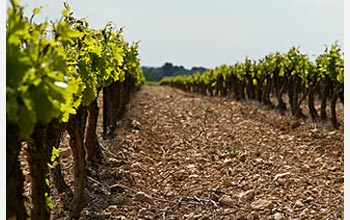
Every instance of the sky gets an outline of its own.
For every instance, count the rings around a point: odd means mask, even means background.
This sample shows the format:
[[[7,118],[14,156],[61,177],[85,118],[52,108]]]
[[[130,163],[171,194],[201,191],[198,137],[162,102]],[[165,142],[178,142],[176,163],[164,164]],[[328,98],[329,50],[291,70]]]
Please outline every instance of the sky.
[[[98,29],[104,27],[107,22],[111,21],[119,27],[125,27],[124,34],[127,41],[140,41],[140,58],[143,66],[160,66],[167,62],[187,67],[200,66],[211,68],[223,64],[232,64],[238,61],[243,61],[247,56],[253,59],[258,59],[273,51],[287,52],[292,46],[300,46],[301,51],[310,55],[314,54],[318,55],[323,52],[325,44],[330,45],[337,40],[343,48],[344,42],[343,0],[337,0],[218,0],[214,1],[210,0],[149,0],[145,1],[137,0],[67,0],[77,18],[85,17],[93,28]],[[58,19],[63,8],[63,1],[55,0],[20,0],[21,5],[26,6],[26,12],[29,17],[34,7],[43,6],[41,14],[34,19],[38,22],[47,19]]]

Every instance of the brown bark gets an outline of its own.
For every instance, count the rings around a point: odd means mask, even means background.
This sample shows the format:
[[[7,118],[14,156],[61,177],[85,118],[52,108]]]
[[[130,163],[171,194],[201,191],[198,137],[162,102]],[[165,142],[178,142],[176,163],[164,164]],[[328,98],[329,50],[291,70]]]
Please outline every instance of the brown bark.
[[[263,85],[265,78],[266,77],[261,77],[258,81],[258,83],[256,91],[257,100],[260,102],[264,101],[263,100]]]
[[[84,138],[87,112],[85,107],[80,106],[78,110],[76,115],[70,117],[67,128],[70,135],[70,144],[72,151],[74,159],[73,167],[74,177],[74,189],[72,205],[70,215],[70,219],[79,219],[80,214],[86,203],[85,190],[87,175],[85,161]]]
[[[237,101],[241,100],[240,99],[239,87],[240,83],[239,79],[235,76],[232,77],[234,77],[233,82],[233,90],[234,96],[236,100]]]
[[[319,116],[316,109],[315,110],[314,102],[315,88],[318,86],[313,84],[311,85],[310,86],[308,92],[308,102],[309,112],[313,120],[318,120],[319,118]]]
[[[296,74],[292,76],[292,84],[293,82],[292,87],[293,91],[292,100],[291,111],[292,109],[292,115],[295,116],[297,115],[297,107],[299,91],[298,86],[299,88],[298,78]]]
[[[103,137],[106,138],[109,132],[111,124],[112,124],[113,107],[112,104],[113,91],[112,90],[113,84],[112,84],[108,87],[103,88]]]
[[[246,90],[247,88],[247,94],[248,98],[254,100],[256,96],[255,95],[255,90],[253,82],[253,80],[252,76],[248,74],[247,77],[248,81],[247,86]]]
[[[209,95],[212,96],[214,96],[214,87],[210,86],[212,85],[207,85],[209,91]]]
[[[106,104],[108,100],[107,93],[108,89],[106,87],[104,88],[103,89],[103,93],[102,91],[103,95],[103,137],[106,137],[107,133],[108,123],[108,109],[107,104]]]
[[[244,76],[243,78],[240,82],[240,99],[246,99],[245,90],[246,85]]]
[[[88,122],[87,126],[86,131],[85,145],[87,153],[87,161],[86,161],[88,165],[92,164],[99,163],[102,161],[102,153],[99,142],[98,141],[96,131],[97,126],[98,114],[99,109],[98,108],[97,99],[96,99],[89,105],[88,110]]]
[[[217,80],[216,78],[217,83],[215,87],[217,97],[218,96],[226,96],[225,91],[226,93],[224,85],[224,80],[222,75],[218,75]]]
[[[339,94],[339,97],[342,104],[344,105],[344,90],[343,89],[344,85],[342,85],[342,90]]]
[[[114,115],[115,124],[117,123],[118,119],[121,119],[124,113],[125,109],[126,102],[127,96],[127,92],[125,86],[125,84],[119,83],[117,88],[117,92],[116,97],[117,95],[118,99],[114,101],[115,109],[115,117]]]
[[[290,111],[292,115],[293,113],[293,101],[294,91],[294,87],[293,76],[289,76],[288,78],[287,76],[288,83],[287,87],[288,93],[287,91],[288,96],[288,100],[290,107]]]
[[[326,78],[322,80],[321,85],[321,110],[320,108],[321,114],[321,120],[325,121],[326,119],[327,121],[327,114],[326,109],[327,105],[327,101],[329,94],[329,80],[330,79]]]
[[[274,76],[275,94],[278,101],[277,109],[279,109],[282,114],[287,110],[286,104],[283,101],[282,97],[284,86],[283,84],[281,87],[281,81],[279,75],[280,74],[276,72],[275,71]]]
[[[292,115],[297,117],[300,118],[304,118],[306,117],[302,111],[302,110],[300,106],[303,100],[306,98],[307,94],[306,90],[302,88],[301,78],[295,74],[293,77],[293,94],[292,99],[293,97],[292,104]],[[302,90],[303,92],[303,94],[301,98],[299,100],[299,96],[301,92]]]
[[[28,151],[29,159],[28,157],[30,167],[32,198],[33,208],[31,212],[31,219],[36,220],[41,220],[50,219],[49,207],[47,207],[45,193],[49,194],[50,190],[45,180],[49,171],[48,164],[50,162],[50,158],[52,150],[51,146],[47,144],[46,131],[46,127],[38,123],[35,128],[34,132],[31,137],[33,141],[29,143]]]
[[[110,86],[108,96],[111,97],[107,100],[111,103],[106,103],[106,104],[111,106],[110,109],[111,107],[110,119],[108,127],[108,131],[107,135],[108,137],[112,137],[114,136],[114,132],[116,128],[118,119],[119,111],[121,100],[121,92],[124,92],[122,86],[123,84],[119,82],[115,82]]]
[[[332,124],[334,128],[338,128],[338,125],[336,113],[336,104],[337,98],[338,98],[336,93],[335,92],[332,96],[331,101],[331,118]]]
[[[23,174],[20,168],[20,163],[18,157],[21,147],[19,132],[19,128],[16,124],[6,123],[6,219],[26,219],[28,215],[27,215],[24,204],[23,188],[23,184],[24,180]]]
[[[206,92],[206,87],[202,82],[201,87],[201,94],[203,95],[207,95]]]
[[[56,162],[59,163],[53,168],[52,168],[50,173],[53,183],[55,186],[57,190],[60,194],[65,192],[69,194],[73,194],[72,193],[70,189],[64,179],[62,172],[59,158],[56,158]]]
[[[302,95],[302,96],[298,101],[296,107],[296,111],[295,116],[299,118],[306,118],[306,116],[303,112],[300,106],[301,106],[302,103],[305,99],[307,95],[307,91],[305,90]]]
[[[340,88],[340,84],[337,84],[336,89],[335,87],[334,92],[331,99],[331,107],[330,105],[331,111],[331,118],[332,124],[334,128],[338,128],[339,125],[337,120],[336,109],[336,104],[338,97],[340,94],[341,93]]]
[[[56,163],[55,167],[50,169],[50,173],[52,181],[56,188],[59,193],[67,192],[68,193],[72,193],[65,181],[63,175],[61,171],[61,167],[59,157],[57,157],[54,162]],[[48,145],[54,147],[58,149],[63,131],[63,125],[61,124],[56,120],[55,120],[50,123],[46,132]]]
[[[273,83],[273,82],[270,76],[268,77],[267,78],[267,84],[263,91],[263,104],[264,104],[268,106],[273,107],[273,104],[270,99],[270,95]]]
[[[121,100],[120,99],[122,95],[120,94],[123,92],[125,92],[123,87],[125,82],[125,80],[123,83],[119,82],[114,82],[111,86],[111,91],[109,95],[111,96],[110,101],[111,102],[110,105],[112,106],[112,110],[111,119],[110,129],[109,133],[112,134],[113,134],[114,130],[115,130],[118,119],[119,109],[121,104]]]

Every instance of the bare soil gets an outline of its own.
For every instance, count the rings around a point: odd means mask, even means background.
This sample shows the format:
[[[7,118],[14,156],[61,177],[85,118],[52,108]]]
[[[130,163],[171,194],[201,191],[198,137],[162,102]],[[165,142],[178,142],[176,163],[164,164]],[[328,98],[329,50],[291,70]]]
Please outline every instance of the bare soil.
[[[89,170],[87,193],[89,200],[82,213],[82,219],[238,219],[242,220],[265,219],[343,219],[344,165],[343,129],[333,130],[329,124],[313,123],[310,119],[298,120],[287,115],[282,116],[277,111],[268,109],[256,102],[236,102],[229,98],[209,97],[187,93],[168,87],[144,86],[134,96],[125,117],[118,126],[115,138],[106,140],[100,139],[105,159],[104,163]],[[60,149],[64,170],[68,184],[72,185],[71,165],[72,160],[69,148],[63,144]],[[64,198],[53,190],[53,200],[57,204],[52,211],[53,219],[65,219],[68,214],[67,207],[62,206]],[[338,115],[342,122],[343,108],[340,103]]]

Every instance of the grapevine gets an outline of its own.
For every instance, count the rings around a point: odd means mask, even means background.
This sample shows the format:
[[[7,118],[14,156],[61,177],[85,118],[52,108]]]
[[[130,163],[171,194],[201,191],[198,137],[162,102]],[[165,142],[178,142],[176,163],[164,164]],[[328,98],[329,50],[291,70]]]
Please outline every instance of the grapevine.
[[[23,184],[23,177],[19,167],[18,155],[21,148],[21,141],[27,142],[32,182],[32,193],[33,209],[31,213],[31,219],[49,219],[50,215],[47,203],[49,192],[49,187],[46,183],[53,147],[58,148],[62,132],[66,129],[71,135],[71,146],[74,158],[74,186],[73,199],[70,218],[78,219],[86,201],[84,193],[87,167],[93,163],[101,160],[96,128],[98,111],[97,104],[97,97],[102,88],[114,88],[116,84],[121,85],[123,89],[118,92],[123,101],[109,100],[114,103],[104,103],[104,105],[125,106],[130,98],[130,94],[143,83],[143,77],[138,56],[138,45],[126,42],[122,35],[122,29],[116,29],[110,22],[101,30],[91,29],[85,19],[74,18],[69,5],[65,3],[61,18],[57,21],[37,23],[33,23],[33,17],[40,12],[40,8],[35,8],[30,19],[24,16],[24,9],[17,1],[12,0],[8,12],[6,39],[7,52],[6,69],[7,83],[6,87],[7,133],[7,167],[11,168],[7,173],[8,181],[7,192],[11,192],[7,198],[7,216],[22,219],[26,218],[27,214],[23,204],[22,188]],[[50,168],[54,177],[54,183],[59,191],[68,190],[59,167],[59,158],[55,158],[56,166]],[[110,117],[115,118],[114,113]]]

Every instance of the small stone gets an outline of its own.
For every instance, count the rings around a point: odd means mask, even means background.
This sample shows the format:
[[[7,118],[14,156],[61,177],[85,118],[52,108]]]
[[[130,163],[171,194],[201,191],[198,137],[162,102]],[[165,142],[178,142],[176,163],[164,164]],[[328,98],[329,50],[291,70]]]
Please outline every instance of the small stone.
[[[230,206],[231,207],[235,206],[235,200],[233,200],[230,196],[226,195],[224,195],[219,199],[219,203],[222,205]]]
[[[304,172],[309,172],[310,170],[310,166],[306,164],[303,164],[302,168],[300,169]]]
[[[267,200],[261,199],[256,201],[255,200],[252,204],[251,202],[251,208],[255,210],[258,210],[271,209],[273,206],[272,202]]]
[[[236,219],[239,220],[246,220],[246,217],[242,215],[243,216],[240,216]]]
[[[337,177],[335,181],[335,184],[339,184],[344,183],[344,176],[339,176],[341,177]]]
[[[209,215],[201,215],[203,216],[199,219],[202,220],[210,220],[211,219]]]
[[[332,136],[336,134],[338,132],[336,131],[332,131],[327,134],[330,136]]]
[[[290,176],[291,174],[291,172],[288,172],[284,173],[280,173],[275,175],[274,180],[274,181],[278,181],[278,179]]]
[[[145,202],[150,204],[151,205],[155,205],[155,203],[153,199],[149,196],[143,192],[137,192],[134,197],[135,199],[136,200],[140,202]]]
[[[190,220],[195,220],[195,218],[196,214],[193,212],[190,213],[186,215],[184,215],[184,218]]]
[[[317,188],[312,188],[311,191],[311,193],[319,193],[319,189],[316,187]]]
[[[313,161],[318,162],[322,162],[322,158],[320,157],[317,158]]]
[[[301,208],[305,206],[302,202],[301,200],[297,200],[295,203],[295,207]]]
[[[200,176],[196,174],[193,174],[188,177],[189,178],[198,178]]]
[[[255,160],[257,164],[262,164],[264,162],[262,158],[256,158]]]
[[[220,198],[219,197],[217,194],[212,194],[210,197],[211,200],[215,202],[218,202]]]
[[[239,194],[239,197],[241,201],[249,201],[253,199],[255,195],[255,194],[254,190],[250,190],[243,192]]]
[[[232,187],[236,185],[231,181],[227,180],[224,180],[223,185],[226,187]]]
[[[135,130],[140,130],[141,126],[141,125],[138,121],[134,120],[132,120],[130,124],[130,128],[134,129]]]
[[[261,175],[260,174],[256,174],[254,175],[253,176],[253,180],[258,180],[259,179]]]
[[[318,213],[317,211],[312,209],[310,212],[313,216],[315,214]]]
[[[276,174],[274,178],[274,181],[277,186],[282,185],[286,182],[286,177],[289,177],[291,173],[289,172],[284,173]]]
[[[338,170],[338,167],[336,166],[332,166],[334,167],[330,167],[329,170],[334,172]]]
[[[276,213],[272,216],[273,218],[273,220],[284,220],[285,219],[284,215],[278,212]]]
[[[149,209],[143,208],[142,208],[138,211],[138,215],[143,217],[147,214],[148,210]]]
[[[115,201],[115,205],[123,206],[127,206],[132,205],[133,201],[130,198],[122,196],[118,196],[113,200]],[[113,206],[110,206],[110,208],[113,208]]]
[[[327,209],[325,208],[321,208],[320,210],[320,214],[321,212],[322,214],[327,212]]]
[[[312,196],[308,196],[310,197],[306,198],[305,202],[310,202],[314,200],[314,199]]]
[[[198,220],[202,218],[204,216],[201,214],[196,214],[198,215],[194,215],[192,219],[194,220]]]
[[[306,217],[308,214],[309,210],[310,209],[306,208],[300,213],[299,217],[302,218]]]
[[[246,154],[242,154],[241,156],[240,154],[239,161],[241,162],[245,162],[246,160]]]
[[[259,212],[253,211],[249,214],[248,213],[247,220],[259,220],[260,218],[260,214],[258,213]]]

